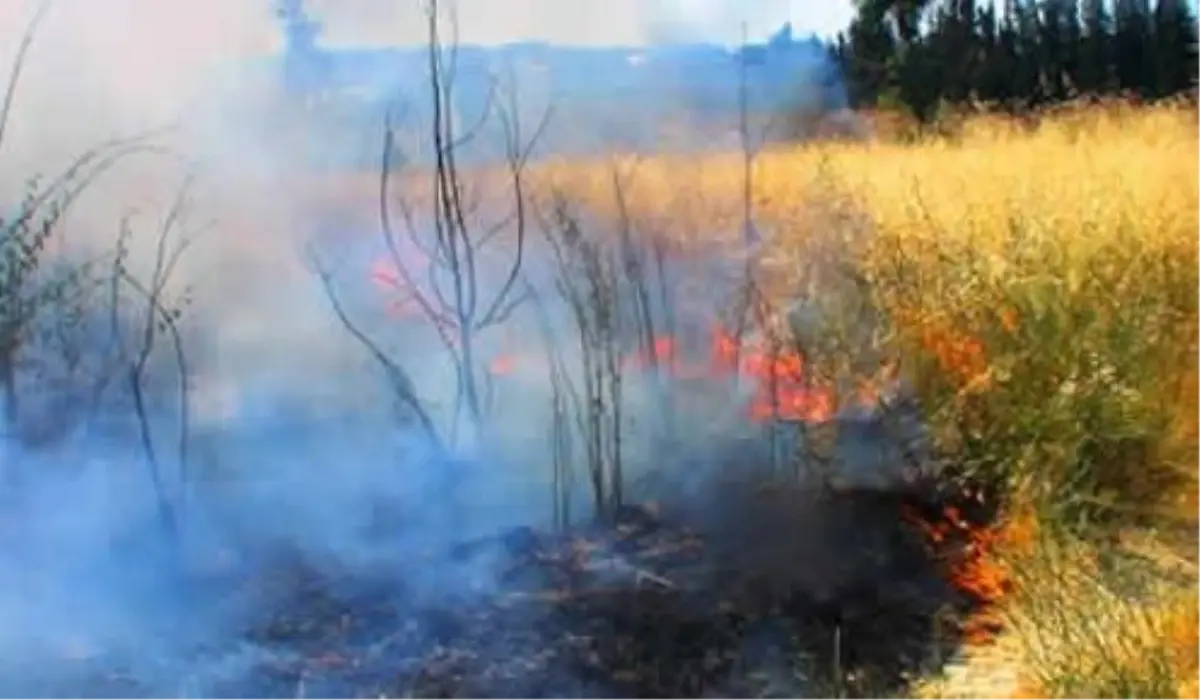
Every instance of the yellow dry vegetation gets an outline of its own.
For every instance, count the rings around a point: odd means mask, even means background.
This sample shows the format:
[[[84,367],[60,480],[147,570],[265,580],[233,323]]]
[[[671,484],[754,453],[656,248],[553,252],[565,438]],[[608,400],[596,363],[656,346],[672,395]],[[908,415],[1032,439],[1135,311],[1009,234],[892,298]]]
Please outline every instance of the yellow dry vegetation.
[[[795,292],[827,289],[840,269],[881,320],[877,341],[893,353],[927,409],[941,445],[973,474],[1004,483],[1008,503],[1021,503],[1040,521],[1043,541],[1025,557],[1009,608],[1025,694],[1197,695],[1197,423],[1200,166],[1196,107],[1184,102],[1143,107],[1116,102],[1063,108],[1032,123],[990,115],[965,119],[954,132],[903,144],[883,141],[811,144],[762,152],[753,160],[752,212],[767,247],[763,262]],[[628,218],[643,232],[684,241],[738,240],[745,205],[745,159],[739,154],[552,162],[533,173],[539,193],[561,192],[610,223],[619,219],[613,182],[620,182]],[[1160,573],[1113,543],[1141,539],[1180,564]],[[1134,570],[1153,580],[1130,584],[1125,570]]]

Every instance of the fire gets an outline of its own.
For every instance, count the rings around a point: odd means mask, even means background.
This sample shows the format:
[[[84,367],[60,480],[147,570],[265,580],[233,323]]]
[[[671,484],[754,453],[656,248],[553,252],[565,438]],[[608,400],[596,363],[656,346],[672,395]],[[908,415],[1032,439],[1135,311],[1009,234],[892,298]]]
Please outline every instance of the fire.
[[[669,335],[655,336],[648,345],[626,355],[619,364],[624,371],[645,371],[654,368],[663,369],[676,379],[717,381],[737,379],[752,387],[752,396],[747,410],[751,419],[757,421],[781,420],[820,423],[831,420],[837,409],[832,391],[813,385],[806,374],[804,358],[794,350],[771,351],[759,343],[744,341],[717,324],[713,326],[706,356],[697,361],[686,358],[677,339]],[[370,280],[390,298],[388,310],[399,317],[416,318],[422,314],[412,292],[392,261],[386,258],[375,263],[370,270]],[[487,362],[488,372],[494,376],[508,376],[531,364],[539,367],[542,363],[530,354],[504,351]],[[423,256],[414,255],[416,264],[425,262]]]
[[[700,358],[690,357],[677,337],[658,335],[620,361],[622,371],[663,370],[676,379],[722,381],[736,379],[752,388],[747,411],[752,420],[762,422],[776,420],[824,423],[833,419],[839,406],[833,390],[815,384],[799,351],[768,347],[765,341],[743,339],[716,323],[710,329],[708,346]],[[950,506],[933,522],[907,509],[903,517],[920,528],[931,546],[944,553],[950,544],[954,555],[948,566],[951,583],[978,604],[977,609],[961,628],[966,642],[981,645],[991,642],[1002,627],[1001,605],[1012,589],[1015,577],[1004,555],[1027,551],[1032,545],[1036,522],[1030,517],[1009,519],[1001,523],[981,525],[969,521],[958,507]],[[958,381],[986,390],[990,378],[985,350],[980,340],[952,329],[948,324],[928,321],[918,324],[921,345],[935,358],[941,370]],[[495,376],[510,375],[526,366],[541,366],[541,359],[528,353],[502,352],[488,362],[488,371]],[[884,380],[861,381],[851,399],[864,406],[875,406],[880,400],[882,382],[895,375],[895,366],[884,369]],[[371,277],[389,292],[403,291],[405,286],[389,262],[375,267]],[[1014,332],[1020,324],[1016,311],[1005,310],[1001,318],[1005,329]],[[415,311],[410,296],[393,303],[393,311],[407,315]]]
[[[489,373],[495,376],[503,376],[513,374],[518,368],[520,360],[519,356],[515,354],[502,354],[493,358],[488,367]]]
[[[834,393],[830,389],[815,385],[805,370],[805,360],[797,350],[771,350],[758,344],[747,344],[718,326],[714,331],[712,343],[713,368],[726,374],[737,373],[742,377],[752,381],[756,390],[750,405],[750,414],[753,419],[762,421],[776,419],[822,423],[832,419],[837,409]]]
[[[708,357],[698,361],[688,361],[679,350],[680,345],[674,337],[665,335],[654,338],[647,348],[641,348],[626,355],[619,365],[625,371],[647,371],[654,368],[665,369],[674,379],[719,381],[737,378],[754,388],[747,412],[754,421],[782,420],[820,423],[831,420],[837,408],[832,391],[811,385],[805,378],[803,358],[794,351],[771,353],[753,344],[743,343],[740,352],[735,338],[718,326],[713,329],[711,351]],[[488,364],[489,372],[495,376],[510,375],[536,361],[531,355],[505,352],[495,357]]]
[[[1005,557],[1029,551],[1035,539],[1036,523],[1032,516],[1012,518],[991,525],[975,525],[968,521],[957,506],[947,506],[938,522],[931,522],[910,509],[905,509],[904,518],[921,529],[931,545],[940,551],[950,540],[959,543],[949,566],[950,582],[975,602],[979,608],[963,623],[962,631],[965,641],[970,644],[981,645],[992,642],[1003,627],[1001,605],[1011,591],[1015,580],[1014,572]]]
[[[623,370],[643,371],[655,367],[673,367],[679,364],[678,346],[674,338],[670,336],[659,336],[652,339],[649,348],[641,348],[627,356],[621,364]]]
[[[370,276],[373,283],[388,294],[390,299],[388,310],[395,315],[401,317],[411,317],[419,315],[420,311],[412,293],[407,288],[395,266],[390,260],[381,259],[372,266]]]
[[[970,390],[987,390],[991,385],[990,362],[987,351],[979,338],[963,331],[944,318],[930,318],[912,310],[900,309],[894,312],[900,327],[918,329],[920,347],[934,359],[940,371],[959,385]],[[1019,327],[1020,319],[1015,310],[1005,309],[1001,312],[999,324],[1008,332],[1015,332]]]

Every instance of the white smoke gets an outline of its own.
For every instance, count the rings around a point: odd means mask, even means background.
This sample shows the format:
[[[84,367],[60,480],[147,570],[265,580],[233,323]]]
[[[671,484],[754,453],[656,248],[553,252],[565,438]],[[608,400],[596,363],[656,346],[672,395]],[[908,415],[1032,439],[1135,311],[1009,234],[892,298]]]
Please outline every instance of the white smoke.
[[[361,347],[340,327],[303,254],[314,236],[327,238],[331,264],[340,262],[352,311],[365,293],[369,262],[380,251],[373,173],[321,177],[295,168],[283,125],[269,118],[281,85],[267,60],[281,45],[269,0],[55,0],[34,35],[0,152],[0,209],[13,208],[28,177],[58,172],[76,155],[108,139],[155,131],[154,142],[166,152],[127,160],[86,193],[60,232],[88,252],[111,250],[121,220],[135,208],[133,253],[140,270],[154,251],[156,229],[183,180],[196,175],[186,222],[199,241],[184,258],[170,294],[177,300],[189,289],[195,412],[194,470],[204,470],[214,489],[233,493],[190,523],[208,562],[229,540],[268,548],[282,541],[332,565],[369,570],[396,551],[444,547],[452,535],[435,504],[460,467],[396,427],[387,385]],[[179,645],[223,630],[191,595],[174,594],[180,564],[146,531],[155,518],[140,444],[85,434],[74,445],[34,457],[11,451],[5,456],[33,475],[33,485],[0,520],[0,620],[0,650],[0,691],[48,692],[23,674],[27,662],[71,653],[137,656],[158,647],[167,629]],[[765,33],[792,18],[801,34],[809,27],[784,2],[640,2],[636,0],[459,0],[460,40],[485,44],[530,38],[569,43],[637,44],[667,38],[728,40],[729,25],[745,21],[754,33]],[[414,44],[423,37],[416,0],[313,0],[309,12],[324,22],[329,45]],[[547,499],[536,487],[547,478],[535,460],[508,459],[527,471],[514,477],[501,457],[484,452],[492,469],[475,474],[476,530],[515,524]],[[434,404],[453,400],[446,358],[417,343],[409,365]],[[529,428],[545,426],[545,408],[537,397],[504,403],[501,419],[512,442],[533,441]],[[17,47],[39,1],[0,1],[0,47]],[[366,536],[395,509],[412,528],[382,544]],[[460,581],[431,578],[424,588],[450,592]],[[151,419],[172,435],[167,409]],[[231,474],[250,477],[239,489],[222,480]]]

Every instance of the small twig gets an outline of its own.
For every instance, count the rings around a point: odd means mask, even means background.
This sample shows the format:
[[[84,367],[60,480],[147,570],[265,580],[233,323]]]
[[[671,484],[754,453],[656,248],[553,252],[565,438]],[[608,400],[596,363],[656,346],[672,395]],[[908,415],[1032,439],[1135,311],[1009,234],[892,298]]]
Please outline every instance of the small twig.
[[[43,0],[37,7],[33,17],[27,25],[23,33],[13,60],[11,71],[0,106],[0,145],[3,144],[11,110],[28,54],[39,26],[52,5],[51,0]]]
[[[369,353],[385,371],[398,398],[413,412],[426,435],[435,445],[440,446],[442,442],[434,422],[418,396],[413,381],[407,372],[354,322],[346,312],[334,288],[330,274],[321,264],[315,255],[310,254],[309,258],[333,311],[342,325]]]

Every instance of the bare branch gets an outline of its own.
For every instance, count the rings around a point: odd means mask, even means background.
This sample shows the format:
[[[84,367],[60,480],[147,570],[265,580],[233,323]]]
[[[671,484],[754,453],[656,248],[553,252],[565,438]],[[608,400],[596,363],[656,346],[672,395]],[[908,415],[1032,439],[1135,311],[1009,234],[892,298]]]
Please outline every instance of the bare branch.
[[[140,294],[143,299],[152,307],[152,311],[170,336],[179,376],[179,395],[180,427],[177,446],[177,458],[179,463],[181,481],[186,484],[189,478],[190,410],[190,394],[189,371],[181,332],[179,328],[177,314],[166,308],[162,301],[126,272],[122,272],[119,279]],[[149,427],[145,412],[141,409],[138,416],[144,444],[148,441]]]
[[[517,109],[515,85],[511,92],[507,111],[501,113],[501,121],[504,128],[507,163],[513,200],[513,217],[516,239],[516,251],[506,279],[490,305],[476,325],[477,330],[496,323],[504,308],[509,306],[509,296],[514,287],[523,263],[527,222],[526,199],[524,188],[524,167],[529,156],[549,121],[550,109],[545,110],[532,139],[525,143],[521,141],[520,124]],[[481,242],[485,243],[491,237],[486,233]]]
[[[438,311],[420,289],[413,277],[400,251],[392,223],[389,202],[390,156],[393,140],[391,128],[385,132],[385,141],[378,199],[380,223],[384,239],[390,256],[390,260],[405,287],[405,291],[415,300],[430,323],[434,326],[447,350],[453,350],[453,341],[444,329],[451,320],[447,314]],[[418,238],[415,232],[415,225],[406,213],[406,221],[410,227],[410,234],[414,240]]]
[[[417,395],[414,383],[406,371],[385,352],[363,331],[353,321],[346,312],[334,288],[331,276],[315,256],[310,255],[310,261],[314,268],[333,310],[343,326],[371,355],[385,371],[397,396],[411,409],[429,438],[436,445],[440,445],[441,441],[434,423]]]
[[[129,253],[128,241],[131,234],[129,212],[123,219],[113,263],[111,298],[111,323],[119,354],[123,358],[128,355],[121,330],[120,305],[122,283],[137,292],[146,305],[137,347],[126,367],[127,384],[133,402],[142,448],[146,458],[148,473],[158,498],[159,516],[165,531],[177,536],[182,505],[181,499],[168,493],[162,477],[162,470],[145,392],[145,380],[149,362],[156,348],[159,331],[167,333],[172,345],[179,378],[179,424],[177,454],[180,484],[185,489],[188,482],[189,406],[188,366],[180,330],[177,323],[180,311],[168,308],[162,300],[172,272],[193,239],[187,237],[169,251],[171,234],[183,226],[187,201],[192,181],[190,174],[177,192],[157,232],[154,261],[148,284],[143,284],[131,274],[126,264]]]
[[[475,121],[463,127],[453,112],[454,87],[459,66],[457,17],[453,7],[431,0],[425,4],[427,41],[425,57],[432,117],[429,135],[431,142],[430,198],[428,211],[419,213],[403,195],[395,198],[409,241],[428,261],[423,273],[405,260],[392,222],[391,159],[396,137],[390,118],[386,123],[378,202],[381,231],[397,281],[434,329],[455,365],[457,380],[453,422],[456,426],[463,409],[477,428],[490,390],[488,376],[477,359],[477,333],[508,319],[529,296],[519,285],[525,239],[527,194],[522,170],[533,146],[520,142],[520,128],[515,126],[515,102],[510,101],[508,113],[498,109],[496,80],[490,78],[482,112]],[[489,224],[481,221],[481,210],[490,203],[479,188],[470,188],[461,170],[462,150],[483,133],[486,122],[499,111],[508,141],[505,146],[514,211]],[[515,252],[497,294],[485,302],[481,299],[484,279],[480,256],[488,243],[508,229],[515,228]],[[355,327],[350,332],[370,348],[371,353],[388,367],[398,368],[400,364]],[[345,326],[353,327],[336,297],[330,297]],[[449,46],[443,46],[443,21],[450,21]],[[331,296],[333,286],[326,272],[321,278]],[[421,226],[432,228],[432,236],[422,235]]]
[[[38,28],[52,5],[52,0],[43,0],[37,7],[34,14],[23,33],[13,60],[10,74],[0,106],[0,145],[4,144],[4,138],[9,120],[11,110],[27,57]]]

